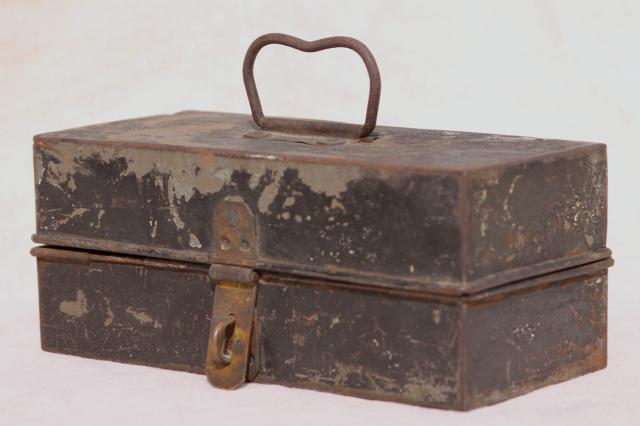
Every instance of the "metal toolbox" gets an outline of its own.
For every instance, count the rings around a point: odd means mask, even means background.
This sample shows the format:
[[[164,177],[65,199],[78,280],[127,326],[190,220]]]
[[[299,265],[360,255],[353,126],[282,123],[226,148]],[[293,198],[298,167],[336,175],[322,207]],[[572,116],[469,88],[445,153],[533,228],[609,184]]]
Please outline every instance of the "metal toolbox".
[[[49,351],[207,374],[213,386],[231,389],[249,381],[272,383],[440,408],[466,410],[500,401],[606,367],[607,268],[613,264],[606,244],[607,174],[606,147],[602,144],[458,132],[375,126],[381,86],[377,64],[367,47],[352,38],[337,37],[307,42],[280,33],[259,37],[246,52],[243,73],[252,115],[192,111],[109,123],[38,135],[34,139],[37,231],[32,240],[45,245],[31,250],[38,260],[42,348]],[[261,47],[275,43],[310,52],[334,47],[351,48],[364,60],[371,81],[365,125],[264,117],[253,76],[253,63]]]

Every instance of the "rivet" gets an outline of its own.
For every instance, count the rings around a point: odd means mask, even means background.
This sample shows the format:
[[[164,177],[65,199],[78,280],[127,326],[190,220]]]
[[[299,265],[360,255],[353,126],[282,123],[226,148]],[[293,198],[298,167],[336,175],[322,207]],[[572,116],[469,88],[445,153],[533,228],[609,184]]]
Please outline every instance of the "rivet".
[[[220,247],[223,250],[228,250],[231,248],[231,244],[228,238],[227,237],[223,237],[221,242]]]

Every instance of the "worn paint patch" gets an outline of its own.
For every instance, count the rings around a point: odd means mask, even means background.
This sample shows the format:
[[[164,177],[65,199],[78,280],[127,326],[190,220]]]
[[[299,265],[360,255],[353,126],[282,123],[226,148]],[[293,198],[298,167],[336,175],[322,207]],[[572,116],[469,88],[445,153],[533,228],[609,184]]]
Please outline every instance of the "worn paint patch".
[[[161,328],[161,323],[157,320],[153,319],[150,315],[143,311],[133,309],[132,307],[128,307],[125,311],[129,314],[135,319],[142,325],[152,325],[156,329]]]
[[[436,386],[425,381],[421,381],[417,380],[404,384],[400,392],[413,400],[422,401],[430,401],[442,403],[446,403],[450,398],[451,394],[454,394],[456,390],[453,386]]]
[[[189,245],[194,248],[202,248],[202,245],[196,236],[192,233],[190,233],[190,236]]]
[[[440,309],[434,309],[432,312],[433,321],[435,325],[438,325],[440,323],[442,315],[442,313]]]
[[[293,337],[293,341],[294,345],[300,346],[304,346],[305,342],[305,338],[304,334],[294,334]]]
[[[346,210],[344,206],[340,201],[335,198],[332,198],[330,206],[331,209],[338,209],[343,211],[344,213]]]
[[[287,197],[283,203],[283,208],[289,207],[294,205],[296,200],[295,197],[289,196],[291,197]]]
[[[122,362],[133,362],[163,368],[200,372],[205,361],[213,292],[206,272],[196,272],[178,271],[157,266],[163,261],[156,262],[156,267],[148,269],[147,274],[141,274],[139,265],[112,263],[109,255],[100,255],[106,263],[99,269],[94,262],[90,264],[38,259],[38,268],[42,285],[40,289],[40,318],[43,324],[41,339],[43,350]],[[73,312],[77,314],[87,312],[78,318],[61,312],[59,303],[64,300],[70,303],[63,304],[63,310],[75,305]],[[142,312],[152,319],[152,323],[140,324],[139,319],[145,319],[144,315],[135,318],[131,313]],[[154,327],[156,320],[161,327]],[[131,307],[130,312],[126,312],[126,307]]]
[[[328,165],[320,165],[311,164],[298,167],[295,170],[301,182],[306,185],[314,192],[328,196],[337,197],[342,193],[347,190],[348,182],[361,178],[361,170],[355,167],[343,167]],[[275,163],[269,167],[272,180],[264,189],[259,198],[258,204],[258,208],[260,212],[265,214],[269,212],[269,208],[280,191],[281,183],[281,178],[285,170],[290,167],[282,163]],[[287,197],[283,203],[283,208],[294,206],[295,201],[295,197]],[[341,208],[344,212],[344,207],[336,198],[332,208]]]
[[[85,208],[75,208],[70,214],[64,217],[57,221],[52,221],[51,223],[51,227],[54,231],[55,230],[60,226],[65,224],[74,219],[83,215],[89,211],[91,209]]]
[[[102,218],[106,212],[104,209],[99,209],[97,218],[97,222],[95,225],[96,228],[100,228],[102,220]]]
[[[295,176],[296,180],[316,194],[333,198],[332,209],[344,212],[344,205],[338,198],[340,194],[347,190],[349,183],[360,178],[361,172],[358,167],[339,165],[315,164],[301,164],[294,166],[273,156],[263,156],[248,158],[236,158],[205,156],[187,152],[166,151],[124,147],[116,145],[79,144],[59,141],[55,147],[39,146],[36,165],[42,163],[41,168],[45,169],[43,179],[63,192],[68,197],[87,181],[95,178],[96,168],[108,168],[120,182],[129,182],[134,178],[138,196],[149,192],[149,185],[156,187],[163,204],[160,209],[150,210],[144,232],[148,240],[156,241],[175,231],[181,245],[194,249],[201,249],[209,244],[209,240],[203,238],[202,229],[194,229],[191,224],[193,215],[200,213],[190,210],[193,198],[209,199],[222,192],[234,192],[242,189],[245,185],[257,192],[257,211],[269,215],[274,201],[285,189],[282,185],[286,174]],[[52,218],[47,218],[44,229],[58,231],[79,220],[85,213],[92,218],[89,226],[97,233],[108,232],[103,224],[102,216],[109,210],[108,222],[112,220],[112,211],[123,213],[135,204],[144,209],[148,199],[136,200],[134,194],[122,191],[123,196],[103,198],[90,206],[86,205],[77,207],[70,213],[57,211]],[[292,194],[280,201],[285,208],[297,209],[296,194]],[[310,216],[292,212],[280,218],[293,219],[300,224],[305,217],[310,222]],[[86,192],[88,188],[82,187],[80,191]],[[42,158],[49,159],[45,165]]]
[[[76,295],[76,299],[71,301],[62,301],[59,305],[59,311],[63,313],[68,316],[79,318],[88,313],[89,311],[86,297],[84,293],[81,289],[78,289]]]
[[[176,205],[172,203],[169,207],[169,211],[171,215],[171,217],[178,230],[180,230],[184,229],[185,225],[185,224],[181,217],[180,217],[178,209]]]
[[[258,203],[258,208],[261,213],[268,213],[269,206],[271,205],[278,193],[280,184],[278,179],[274,179],[270,184],[265,187],[259,198]]]
[[[591,247],[593,246],[594,242],[594,237],[591,235],[586,234],[585,236],[585,240],[588,246]]]
[[[105,299],[107,305],[106,312],[106,317],[103,323],[105,327],[108,327],[112,325],[114,318],[113,312],[110,306],[110,301],[109,299]]]
[[[349,182],[360,178],[362,174],[360,169],[355,167],[341,167],[330,165],[323,165],[325,166],[301,167],[298,170],[298,175],[302,182],[310,187],[313,192],[322,193],[330,197],[337,197],[342,193],[347,190],[347,186]]]
[[[41,152],[35,149],[34,154],[34,171],[35,181],[37,185],[41,184],[44,176],[45,168],[44,166]]]

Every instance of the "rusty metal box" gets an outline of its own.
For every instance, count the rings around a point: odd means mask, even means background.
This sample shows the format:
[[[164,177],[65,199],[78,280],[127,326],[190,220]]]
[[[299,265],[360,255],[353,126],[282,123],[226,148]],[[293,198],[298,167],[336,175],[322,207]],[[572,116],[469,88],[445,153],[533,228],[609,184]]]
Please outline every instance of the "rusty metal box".
[[[217,387],[234,388],[247,381],[279,384],[448,409],[466,410],[493,403],[606,367],[607,268],[613,263],[606,245],[607,174],[606,147],[601,144],[458,132],[375,126],[380,89],[380,76],[369,49],[353,39],[338,37],[311,42],[271,33],[253,42],[244,61],[244,76],[253,116],[195,111],[102,124],[35,136],[34,142],[37,231],[32,240],[43,245],[32,250],[38,261],[42,348],[48,351],[202,373]],[[253,79],[253,63],[260,48],[275,42],[309,52],[335,47],[351,48],[363,58],[372,82],[365,126],[264,117]]]

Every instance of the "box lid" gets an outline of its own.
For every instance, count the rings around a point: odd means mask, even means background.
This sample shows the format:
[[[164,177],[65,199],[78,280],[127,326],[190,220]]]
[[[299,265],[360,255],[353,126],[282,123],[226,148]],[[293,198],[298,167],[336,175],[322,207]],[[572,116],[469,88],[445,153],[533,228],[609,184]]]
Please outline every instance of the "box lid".
[[[35,242],[204,263],[215,262],[223,250],[215,239],[214,210],[223,201],[245,204],[255,225],[255,252],[249,263],[259,269],[333,278],[360,283],[452,294],[472,292],[610,256],[606,246],[606,150],[602,144],[471,133],[379,127],[366,143],[355,139],[292,135],[258,130],[249,115],[192,111],[116,122],[39,135],[34,138],[37,215]]]
[[[37,221],[35,242],[195,262],[247,265],[260,270],[331,278],[362,284],[446,294],[470,293],[608,257],[606,246],[606,149],[602,144],[471,133],[382,127],[375,127],[381,84],[378,69],[371,52],[356,39],[337,37],[308,42],[281,34],[267,34],[253,42],[244,58],[243,75],[253,118],[248,115],[192,111],[116,122],[39,135],[34,138]],[[253,65],[260,48],[275,43],[310,52],[336,47],[350,48],[362,57],[370,77],[370,90],[364,126],[264,116],[253,76]]]

